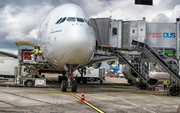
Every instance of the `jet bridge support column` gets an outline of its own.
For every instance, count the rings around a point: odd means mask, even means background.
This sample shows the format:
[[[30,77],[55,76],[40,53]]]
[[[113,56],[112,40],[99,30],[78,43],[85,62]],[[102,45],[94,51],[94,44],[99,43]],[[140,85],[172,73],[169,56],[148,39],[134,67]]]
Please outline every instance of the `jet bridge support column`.
[[[177,38],[175,39],[177,39],[176,43],[177,41],[177,62],[179,62],[179,42],[180,34],[179,36],[180,30],[180,18],[177,18],[176,24],[177,22],[176,26],[177,24],[176,29],[177,27],[176,36]],[[177,63],[178,67],[179,69],[179,63]],[[179,72],[178,73],[179,75]]]

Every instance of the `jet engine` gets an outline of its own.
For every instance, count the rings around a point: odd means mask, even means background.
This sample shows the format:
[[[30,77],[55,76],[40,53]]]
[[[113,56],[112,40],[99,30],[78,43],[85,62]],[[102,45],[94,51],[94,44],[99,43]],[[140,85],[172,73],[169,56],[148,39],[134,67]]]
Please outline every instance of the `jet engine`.
[[[91,66],[96,69],[100,67],[102,63],[95,63]]]
[[[126,66],[123,66],[121,70],[123,74],[128,81],[128,83],[130,83],[132,85],[135,83],[136,79],[138,76],[128,65],[124,65]]]

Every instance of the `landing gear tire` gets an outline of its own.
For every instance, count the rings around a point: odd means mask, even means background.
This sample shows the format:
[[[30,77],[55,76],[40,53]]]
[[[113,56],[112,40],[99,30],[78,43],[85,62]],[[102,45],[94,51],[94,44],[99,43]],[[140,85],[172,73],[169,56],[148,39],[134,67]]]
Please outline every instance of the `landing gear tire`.
[[[71,91],[74,92],[78,91],[77,90],[77,82],[75,81],[73,82],[72,83],[72,87]]]
[[[67,81],[66,80],[62,80],[61,85],[61,91],[66,92],[67,88]]]
[[[33,81],[30,81],[30,80],[26,82],[26,86],[29,87],[33,87]]]

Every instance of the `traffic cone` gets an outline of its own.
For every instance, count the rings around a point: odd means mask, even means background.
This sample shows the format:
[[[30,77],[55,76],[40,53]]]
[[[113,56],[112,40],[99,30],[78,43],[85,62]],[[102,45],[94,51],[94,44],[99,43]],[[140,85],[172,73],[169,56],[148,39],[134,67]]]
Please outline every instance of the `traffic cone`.
[[[82,96],[80,101],[85,101],[84,94],[84,90],[82,90]]]

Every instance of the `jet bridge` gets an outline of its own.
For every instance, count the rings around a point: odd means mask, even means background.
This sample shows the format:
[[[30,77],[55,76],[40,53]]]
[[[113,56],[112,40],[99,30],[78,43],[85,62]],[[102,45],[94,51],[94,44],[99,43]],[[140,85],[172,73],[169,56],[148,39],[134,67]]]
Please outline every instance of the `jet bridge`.
[[[97,18],[95,19],[93,18],[89,20],[89,24],[93,27],[96,38],[97,48],[101,51],[111,52],[115,50],[116,51],[137,51],[144,54],[150,58],[151,62],[152,62],[160,64],[169,74],[173,76],[174,79],[180,83],[179,70],[179,41],[180,23],[180,19],[178,18],[177,17],[176,23],[158,23],[146,22],[145,18],[143,18],[143,20],[132,21],[114,20],[110,18]],[[127,64],[146,82],[148,81],[147,79],[142,76],[144,75],[139,74],[137,70],[137,73],[135,69],[128,61],[128,60],[119,53],[117,53],[117,55],[121,61],[125,62]],[[164,56],[168,56],[169,60],[177,61],[175,65],[174,66],[170,66],[165,60],[163,60],[161,56],[159,56],[163,54]],[[168,52],[172,53],[172,55],[167,54]],[[107,47],[109,47],[107,49],[103,49]],[[143,57],[140,58],[143,59]]]
[[[125,50],[129,51],[134,50],[135,46],[131,44],[133,39],[134,40],[148,44],[150,47],[158,49],[167,50],[177,50],[179,47],[179,23],[180,23],[178,18],[176,23],[154,23],[146,22],[145,18],[143,18],[143,20],[132,21],[114,20],[110,18],[93,18],[89,20],[89,24],[93,27],[96,39],[98,46],[106,46],[114,48],[121,50]]]

